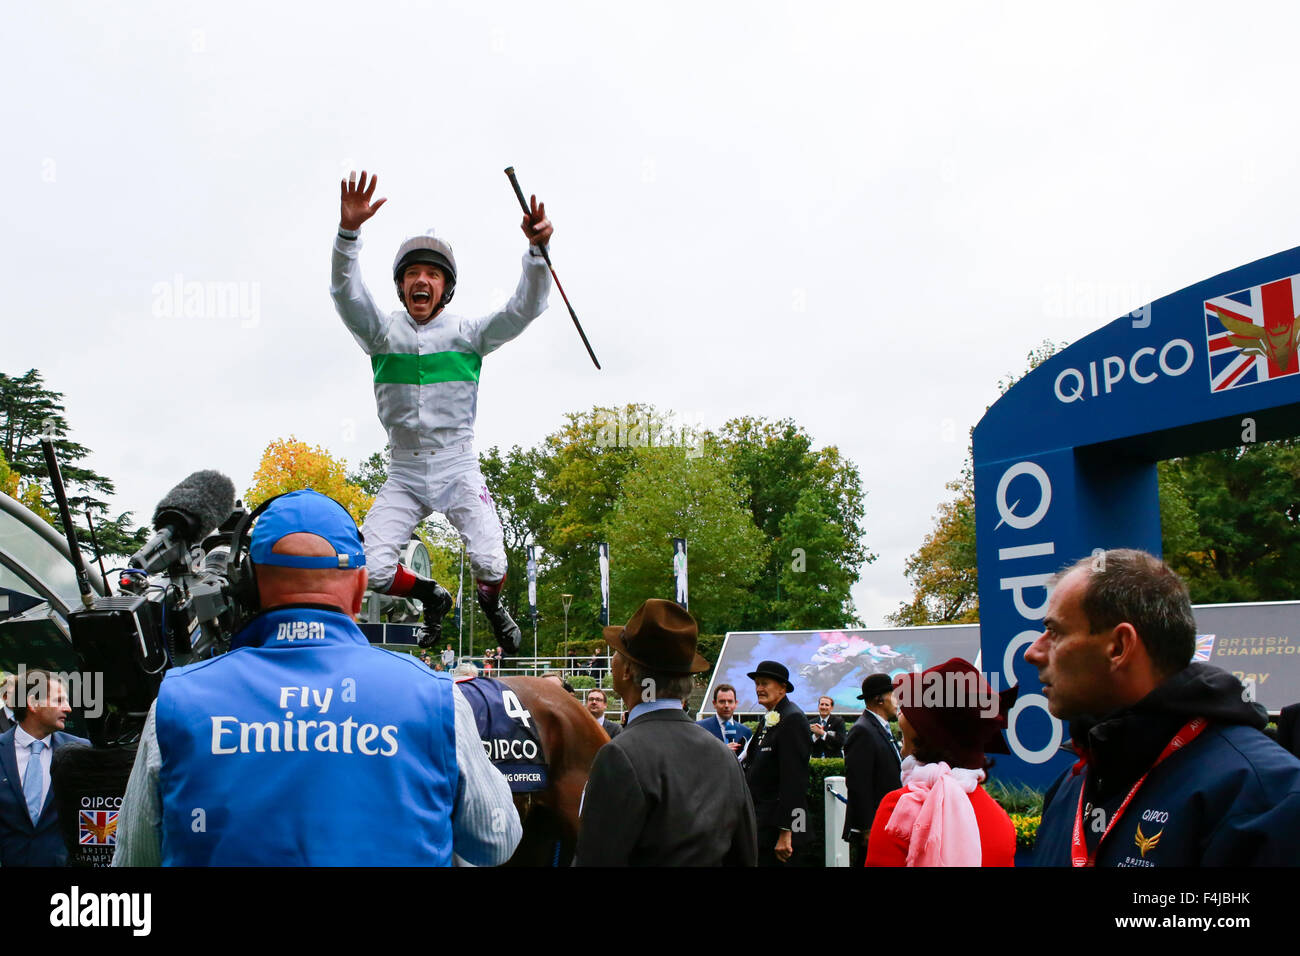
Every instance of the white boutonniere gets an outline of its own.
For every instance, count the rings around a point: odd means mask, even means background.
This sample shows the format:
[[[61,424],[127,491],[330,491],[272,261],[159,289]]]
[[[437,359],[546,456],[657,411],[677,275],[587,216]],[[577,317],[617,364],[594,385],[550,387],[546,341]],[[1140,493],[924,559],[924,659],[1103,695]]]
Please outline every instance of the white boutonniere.
[[[768,712],[765,717],[765,725],[767,728],[771,728],[775,726],[781,721],[781,715],[774,710]]]

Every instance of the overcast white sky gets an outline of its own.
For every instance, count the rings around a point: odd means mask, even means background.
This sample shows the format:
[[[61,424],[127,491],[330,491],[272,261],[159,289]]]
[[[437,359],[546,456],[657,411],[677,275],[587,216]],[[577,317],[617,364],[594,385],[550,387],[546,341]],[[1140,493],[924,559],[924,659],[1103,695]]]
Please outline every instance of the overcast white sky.
[[[875,625],[909,595],[902,564],[921,542],[1000,376],[1023,370],[1025,354],[1044,338],[1074,341],[1123,312],[1210,275],[1297,243],[1295,46],[1300,10],[1293,6],[1202,3],[696,3],[119,4],[75,2],[7,8],[0,172],[9,188],[0,246],[5,294],[0,370],[14,375],[34,366],[65,396],[74,438],[94,449],[91,465],[118,482],[117,506],[146,522],[161,494],[196,468],[219,468],[243,491],[268,440],[292,434],[355,462],[384,446],[366,359],[336,317],[327,293],[329,248],[338,217],[338,180],[349,167],[377,170],[387,204],[364,229],[363,270],[381,305],[398,307],[387,273],[400,239],[433,226],[454,242],[461,274],[453,312],[485,314],[515,286],[524,244],[504,166],[544,199],[555,225],[554,262],[605,369],[592,368],[560,302],[483,366],[477,431],[479,447],[535,444],[569,412],[601,403],[648,402],[714,426],[741,414],[792,418],[858,463],[867,492],[866,543],[878,555],[853,593],[864,621]],[[159,289],[179,282],[241,283],[243,306],[211,318],[170,311]]]

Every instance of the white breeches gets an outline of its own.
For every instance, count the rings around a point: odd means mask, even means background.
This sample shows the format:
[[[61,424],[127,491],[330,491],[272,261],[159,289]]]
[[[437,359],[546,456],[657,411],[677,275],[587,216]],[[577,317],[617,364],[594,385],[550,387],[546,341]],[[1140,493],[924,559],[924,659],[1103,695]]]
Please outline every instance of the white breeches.
[[[507,568],[502,527],[471,445],[460,445],[453,448],[417,451],[396,449],[391,452],[388,477],[366,517],[362,530],[371,589],[382,592],[391,584],[401,549],[407,544],[416,525],[434,512],[442,513],[463,538],[474,578],[488,583],[501,580]]]

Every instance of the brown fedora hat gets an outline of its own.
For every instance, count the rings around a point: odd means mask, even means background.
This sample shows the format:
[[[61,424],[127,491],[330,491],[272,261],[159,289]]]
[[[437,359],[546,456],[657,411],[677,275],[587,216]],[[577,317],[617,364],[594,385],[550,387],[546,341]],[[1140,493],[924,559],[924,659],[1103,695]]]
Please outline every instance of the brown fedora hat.
[[[659,599],[649,599],[642,604],[625,626],[611,626],[603,628],[604,638],[612,648],[640,666],[659,673],[684,674],[698,673],[709,669],[711,665],[697,653],[698,628],[692,617],[675,602]]]

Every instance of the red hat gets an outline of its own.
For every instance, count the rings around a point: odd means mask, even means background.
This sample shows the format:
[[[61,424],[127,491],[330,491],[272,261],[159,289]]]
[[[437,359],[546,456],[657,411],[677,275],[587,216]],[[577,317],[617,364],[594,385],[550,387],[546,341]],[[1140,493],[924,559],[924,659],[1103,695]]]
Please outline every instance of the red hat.
[[[1018,686],[995,694],[973,664],[961,658],[954,658],[921,672],[901,675],[894,681],[900,697],[900,709],[926,746],[949,754],[958,766],[983,769],[985,753],[1009,753],[1002,732],[1007,726],[1006,715],[1018,695]]]

